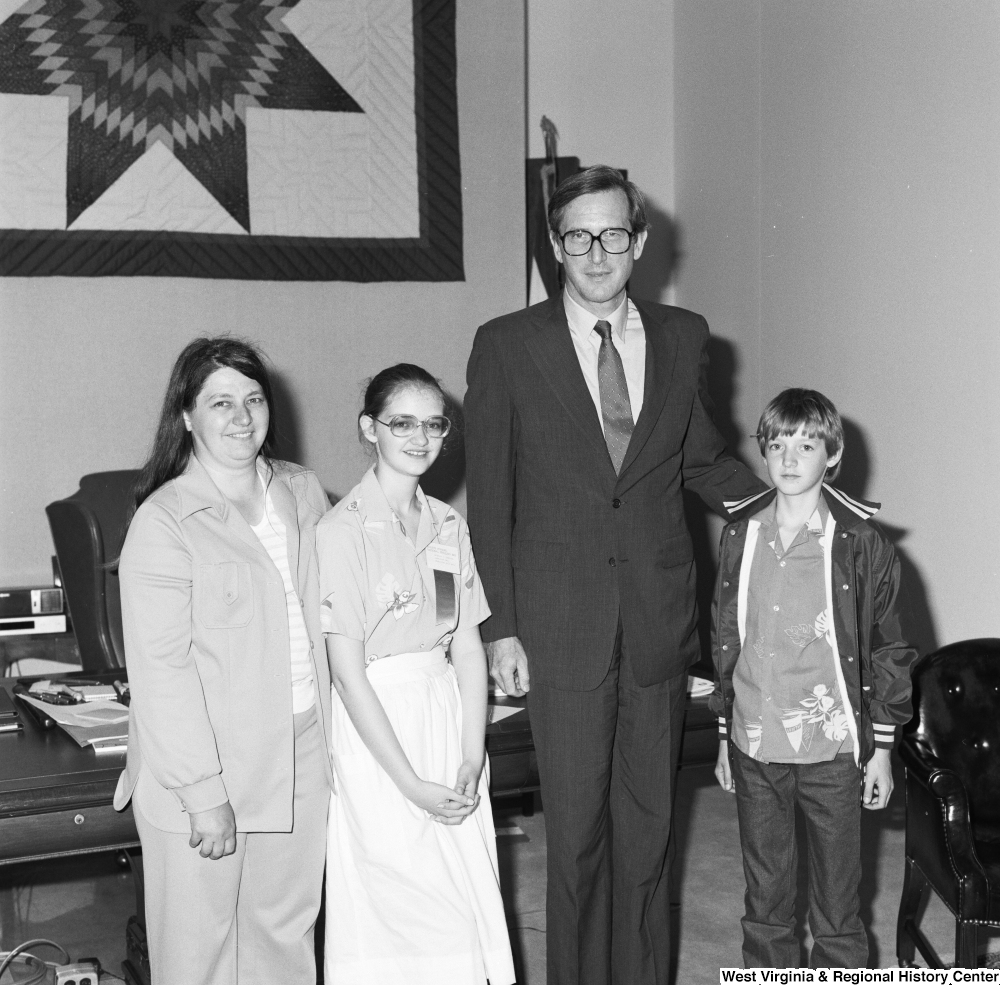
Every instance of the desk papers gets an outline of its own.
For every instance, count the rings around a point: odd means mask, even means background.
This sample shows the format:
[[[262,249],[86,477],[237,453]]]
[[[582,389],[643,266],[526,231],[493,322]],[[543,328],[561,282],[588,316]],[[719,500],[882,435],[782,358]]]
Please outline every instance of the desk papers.
[[[489,680],[488,691],[487,725],[495,724],[525,709],[526,697],[513,697],[506,694],[498,687],[494,681]]]
[[[82,748],[90,746],[98,751],[115,749],[119,751],[126,746],[128,733],[128,709],[115,700],[96,700],[74,705],[58,705],[40,701],[23,693],[20,698],[42,710],[51,718]]]

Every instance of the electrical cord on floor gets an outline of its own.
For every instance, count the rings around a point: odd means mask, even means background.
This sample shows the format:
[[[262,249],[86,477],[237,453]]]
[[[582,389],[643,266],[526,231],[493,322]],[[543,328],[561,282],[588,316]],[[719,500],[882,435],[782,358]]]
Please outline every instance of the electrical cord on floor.
[[[10,969],[16,957],[22,957],[26,964],[33,962],[39,967],[34,975],[28,978],[23,978],[16,982],[12,982],[12,985],[33,985],[45,981],[49,968],[47,964],[32,954],[27,953],[28,948],[40,945],[49,946],[59,951],[64,957],[65,963],[69,963],[71,959],[69,953],[59,944],[51,940],[38,938],[29,940],[17,946],[9,952],[0,952],[0,979],[4,972]],[[13,979],[13,971],[10,975]]]
[[[8,980],[8,985],[35,985],[48,982],[48,966],[35,956],[25,952],[18,957],[23,961],[23,966],[16,966],[12,963],[4,971],[11,976]],[[20,970],[17,977],[15,978],[15,967],[22,967],[29,977],[20,977]]]

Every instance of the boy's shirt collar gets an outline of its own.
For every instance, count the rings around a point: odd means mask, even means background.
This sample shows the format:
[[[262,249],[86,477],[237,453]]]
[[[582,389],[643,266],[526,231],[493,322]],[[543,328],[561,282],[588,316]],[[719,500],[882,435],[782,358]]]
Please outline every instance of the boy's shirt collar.
[[[784,548],[780,539],[780,531],[776,516],[777,501],[775,497],[762,509],[750,518],[761,523],[759,536],[768,544],[779,558],[783,557],[812,535],[818,537],[823,536],[830,511],[821,492],[816,508],[788,546]]]

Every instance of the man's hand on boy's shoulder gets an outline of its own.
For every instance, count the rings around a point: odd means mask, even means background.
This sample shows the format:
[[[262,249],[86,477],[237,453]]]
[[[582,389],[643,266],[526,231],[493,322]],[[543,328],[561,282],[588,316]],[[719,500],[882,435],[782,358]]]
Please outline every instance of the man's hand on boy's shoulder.
[[[864,775],[863,805],[866,809],[875,810],[884,808],[888,803],[893,787],[891,759],[891,749],[877,747],[872,757],[865,766]]]

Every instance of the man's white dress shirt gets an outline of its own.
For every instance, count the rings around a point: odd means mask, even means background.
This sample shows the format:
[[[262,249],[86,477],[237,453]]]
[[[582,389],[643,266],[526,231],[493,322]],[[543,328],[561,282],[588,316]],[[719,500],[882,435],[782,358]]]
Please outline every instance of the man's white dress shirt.
[[[587,385],[595,405],[603,432],[604,428],[598,378],[598,358],[602,337],[593,329],[599,320],[609,321],[612,328],[612,342],[621,357],[625,374],[633,422],[637,421],[644,396],[646,339],[640,315],[632,301],[627,296],[612,314],[604,319],[600,319],[585,309],[564,290],[563,297],[565,310],[574,347]]]

